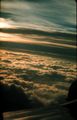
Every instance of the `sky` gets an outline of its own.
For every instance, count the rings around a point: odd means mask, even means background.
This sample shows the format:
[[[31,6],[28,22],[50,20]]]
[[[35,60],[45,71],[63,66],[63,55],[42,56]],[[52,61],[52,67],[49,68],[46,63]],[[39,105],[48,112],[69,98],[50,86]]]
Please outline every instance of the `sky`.
[[[50,32],[63,32],[67,33],[71,32],[73,33],[75,32],[76,22],[76,5],[75,0],[2,0],[1,3],[1,16],[0,20],[1,24],[0,25],[2,26],[0,27],[11,28],[21,28],[39,30]],[[2,25],[3,24],[5,23],[5,25]]]

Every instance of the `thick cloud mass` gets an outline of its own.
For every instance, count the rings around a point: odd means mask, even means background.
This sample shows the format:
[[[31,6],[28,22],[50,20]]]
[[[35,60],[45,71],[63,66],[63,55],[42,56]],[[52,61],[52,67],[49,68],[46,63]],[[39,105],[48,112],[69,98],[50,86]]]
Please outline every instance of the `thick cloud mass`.
[[[28,108],[41,106],[45,105],[49,105],[54,102],[54,103],[57,102],[61,104],[61,102],[63,102],[65,96],[66,96],[68,89],[68,88],[71,83],[76,77],[76,69],[75,63],[71,62],[72,61],[67,61],[63,59],[52,57],[43,56],[39,55],[30,54],[25,52],[26,53],[19,52],[15,52],[4,50],[2,50],[0,54],[1,54],[2,58],[1,56],[0,67],[1,65],[0,79],[2,83],[1,85],[0,83],[0,94],[1,95],[4,94],[3,99],[1,103],[3,102],[4,108],[2,109],[8,108],[4,106],[9,106],[9,108],[10,110],[10,105],[12,109],[23,108],[23,107]],[[0,99],[1,102],[1,97],[2,98],[0,95]],[[16,51],[17,51],[16,47],[14,50],[16,49]]]

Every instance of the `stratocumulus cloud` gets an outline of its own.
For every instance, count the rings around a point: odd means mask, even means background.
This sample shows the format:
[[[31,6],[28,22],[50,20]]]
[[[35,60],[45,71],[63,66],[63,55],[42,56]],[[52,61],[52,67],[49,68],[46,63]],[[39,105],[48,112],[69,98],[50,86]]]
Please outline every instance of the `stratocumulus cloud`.
[[[17,94],[18,94],[18,96],[16,101],[16,103],[19,98],[21,101],[21,96],[23,99],[22,98],[22,103],[21,107],[24,104],[25,104],[26,107],[26,103],[24,103],[23,104],[23,100],[27,101],[31,99],[31,98],[33,99],[38,98],[38,97],[42,99],[42,103],[44,99],[44,104],[51,103],[51,101],[55,101],[53,100],[57,98],[56,97],[60,98],[59,97],[58,95],[62,95],[63,93],[63,97],[65,95],[68,89],[68,84],[74,79],[75,79],[76,72],[75,69],[75,64],[71,62],[65,61],[67,60],[63,61],[63,60],[50,57],[43,56],[31,54],[26,53],[14,52],[3,50],[1,52],[1,59],[0,63],[1,69],[0,76],[1,81],[3,84],[2,86],[6,89],[4,89],[6,93],[7,95],[8,93],[8,99],[6,96],[7,102],[9,99],[11,103],[11,99],[10,96],[12,97]],[[66,62],[66,67],[65,65]],[[48,96],[47,98],[45,97]],[[56,62],[56,66],[55,64]],[[14,102],[13,100],[12,102]],[[41,105],[41,102],[40,103]]]

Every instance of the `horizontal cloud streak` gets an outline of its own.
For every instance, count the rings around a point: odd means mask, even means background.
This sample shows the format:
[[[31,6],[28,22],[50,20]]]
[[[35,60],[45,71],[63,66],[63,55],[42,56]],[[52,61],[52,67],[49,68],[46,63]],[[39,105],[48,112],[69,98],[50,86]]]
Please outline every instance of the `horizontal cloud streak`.
[[[0,18],[12,18],[13,16],[13,14],[9,12],[1,12],[0,14]]]
[[[37,35],[41,36],[39,35],[44,36],[48,36],[58,38],[65,38],[66,40],[66,38],[70,39],[74,39],[75,41],[76,37],[76,34],[67,33],[59,32],[55,31],[57,32],[47,32],[42,30],[32,29],[21,28],[15,29],[10,28],[8,29],[6,28],[2,29],[1,27],[0,31],[3,32],[8,33],[21,34],[26,34],[24,35],[29,34],[30,34],[34,35],[32,34]]]
[[[12,50],[17,51],[21,51],[26,52],[24,51],[31,52],[36,54],[40,54],[48,56],[54,56],[63,58],[72,60],[76,60],[76,48],[69,47],[68,45],[66,46],[67,45],[62,46],[61,44],[59,45],[58,46],[56,42],[56,44],[52,44],[52,42],[50,45],[46,44],[42,43],[44,44],[39,43],[39,45],[36,41],[36,43],[31,43],[33,42],[29,43],[26,42],[24,43],[18,42],[20,43],[16,42],[11,41],[13,42],[3,41],[1,41],[0,43],[0,47],[4,49]]]

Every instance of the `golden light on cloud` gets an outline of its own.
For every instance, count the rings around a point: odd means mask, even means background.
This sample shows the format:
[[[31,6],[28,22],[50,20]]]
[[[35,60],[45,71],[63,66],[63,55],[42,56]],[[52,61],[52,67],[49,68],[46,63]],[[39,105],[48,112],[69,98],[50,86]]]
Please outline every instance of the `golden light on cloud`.
[[[0,18],[0,28],[14,28],[13,24],[12,26],[12,21],[8,20],[9,19]]]

